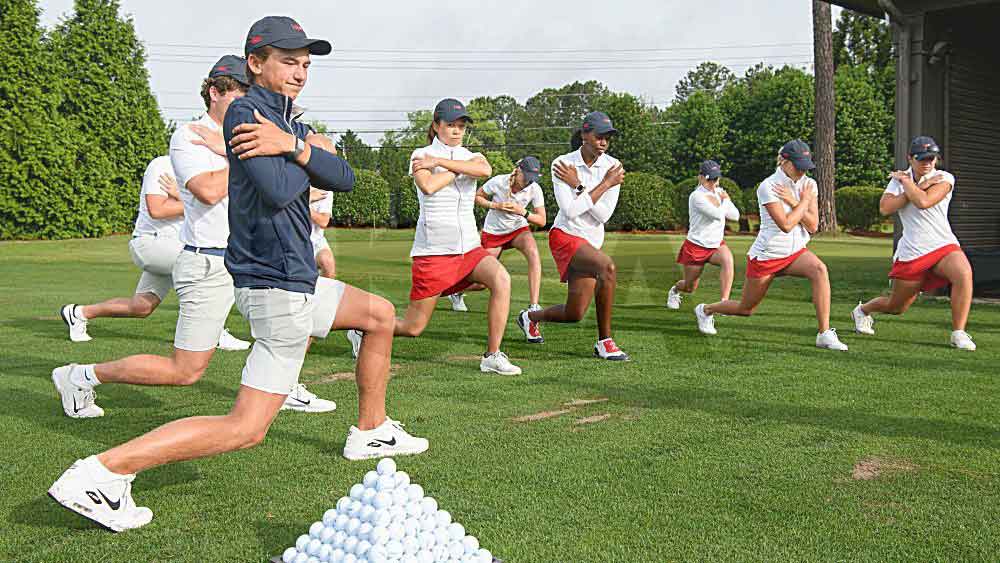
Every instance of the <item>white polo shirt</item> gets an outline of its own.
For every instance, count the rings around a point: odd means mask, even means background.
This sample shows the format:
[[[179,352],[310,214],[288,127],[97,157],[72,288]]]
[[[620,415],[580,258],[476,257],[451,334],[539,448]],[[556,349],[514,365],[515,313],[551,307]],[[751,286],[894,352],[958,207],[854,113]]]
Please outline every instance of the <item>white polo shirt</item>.
[[[332,214],[332,209],[333,199],[332,192],[323,190],[324,197],[320,199],[310,203],[310,209],[315,212],[329,215]],[[312,230],[310,240],[314,243],[324,240],[324,229],[312,222]]]
[[[801,223],[786,233],[779,228],[764,206],[769,203],[777,202],[781,204],[787,214],[793,210],[772,192],[779,184],[789,187],[800,200],[806,189],[812,190],[814,195],[818,194],[818,188],[815,180],[804,175],[795,183],[778,167],[773,175],[762,181],[757,190],[757,195],[761,223],[759,232],[747,256],[761,260],[768,260],[785,258],[805,248],[811,236]]]
[[[409,256],[420,256],[464,254],[480,246],[480,238],[474,214],[474,204],[477,187],[476,178],[459,174],[453,182],[431,195],[426,195],[414,184],[420,208],[413,245]],[[431,145],[413,151],[410,159],[433,156],[451,160],[467,161],[483,155],[470,151],[462,146],[454,147],[449,146],[436,137]],[[431,173],[445,172],[444,167],[436,167]],[[414,175],[411,163],[409,174]]]
[[[699,246],[706,248],[719,248],[723,240],[726,221],[737,221],[739,217],[739,212],[730,198],[721,199],[718,192],[724,191],[720,188],[712,189],[700,184],[689,196],[689,225],[687,240]],[[709,200],[710,196],[721,201],[721,206],[716,206]]]
[[[492,178],[483,185],[482,189],[486,194],[491,196],[491,201],[499,203],[512,202],[528,210],[532,210],[537,207],[544,207],[544,197],[540,186],[534,182],[514,194],[511,190],[510,183],[511,174],[502,174]],[[490,208],[484,221],[483,231],[495,235],[501,235],[508,234],[529,225],[525,217]]]
[[[201,138],[186,124],[178,127],[170,139],[170,160],[175,171],[184,208],[184,219],[180,234],[181,243],[198,247],[217,248],[226,248],[229,234],[228,215],[228,195],[214,205],[207,205],[198,200],[187,188],[188,181],[202,173],[220,170],[228,167],[227,158],[216,154],[207,147],[191,142]],[[206,113],[198,120],[194,122],[216,131],[222,128]]]
[[[935,205],[926,209],[920,209],[911,202],[906,203],[897,213],[903,226],[903,231],[894,254],[894,260],[903,261],[911,261],[950,244],[960,244],[951,228],[948,218],[948,212],[955,184],[955,177],[948,172],[935,170],[918,181],[938,175],[943,176],[943,181],[949,183],[952,189]],[[899,181],[893,177],[884,192],[894,195],[901,195],[905,193]],[[907,173],[912,174],[912,169],[908,169]]]
[[[590,168],[585,164],[580,148],[576,151],[560,156],[553,160],[552,167],[553,190],[560,209],[551,228],[557,228],[569,234],[586,239],[591,245],[598,249],[602,247],[605,233],[604,226],[614,213],[620,193],[620,184],[612,187],[595,204],[588,194],[601,182],[608,170],[621,162],[605,153],[598,158]],[[554,165],[560,161],[575,167],[580,181],[585,188],[584,193],[578,195],[574,186],[570,186],[556,176]]]
[[[169,156],[161,156],[151,160],[144,173],[139,200],[139,208],[133,231],[133,236],[144,235],[153,235],[174,238],[178,238],[180,229],[183,222],[183,216],[166,219],[157,219],[150,216],[147,205],[146,195],[155,195],[169,197],[167,193],[159,184],[158,180],[160,176],[165,174],[174,175]]]

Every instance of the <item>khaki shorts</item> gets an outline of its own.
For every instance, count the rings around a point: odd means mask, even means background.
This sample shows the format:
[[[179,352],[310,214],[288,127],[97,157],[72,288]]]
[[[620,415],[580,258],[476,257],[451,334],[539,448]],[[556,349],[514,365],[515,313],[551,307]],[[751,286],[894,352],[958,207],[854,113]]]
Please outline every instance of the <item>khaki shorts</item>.
[[[170,237],[150,235],[138,235],[129,242],[129,250],[133,261],[142,271],[135,293],[139,294],[148,293],[154,294],[162,301],[173,287],[172,269],[184,245],[175,237]]]
[[[288,395],[297,383],[310,336],[324,338],[331,329],[345,286],[338,280],[319,278],[315,294],[296,293],[277,288],[265,289],[235,288],[236,306],[249,322],[254,342],[242,373],[241,384],[264,392]]]
[[[175,334],[174,347],[193,352],[212,350],[216,347],[234,301],[233,281],[224,264],[224,257],[183,251],[178,256],[172,272],[176,292],[179,300],[179,313]]]

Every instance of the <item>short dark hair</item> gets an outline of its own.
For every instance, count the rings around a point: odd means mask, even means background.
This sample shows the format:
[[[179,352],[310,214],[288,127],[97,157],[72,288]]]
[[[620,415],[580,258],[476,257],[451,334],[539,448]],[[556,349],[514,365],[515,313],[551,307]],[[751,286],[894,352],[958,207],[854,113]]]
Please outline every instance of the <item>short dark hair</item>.
[[[251,69],[249,62],[249,58],[252,56],[257,58],[262,63],[266,61],[270,57],[274,50],[273,46],[268,45],[257,48],[248,54],[247,59],[246,73],[250,84],[256,84],[256,76]]]
[[[200,93],[206,107],[206,109],[210,108],[211,99],[210,90],[213,86],[221,96],[231,91],[237,90],[246,91],[248,87],[230,76],[218,76],[213,78],[207,78],[203,81]]]

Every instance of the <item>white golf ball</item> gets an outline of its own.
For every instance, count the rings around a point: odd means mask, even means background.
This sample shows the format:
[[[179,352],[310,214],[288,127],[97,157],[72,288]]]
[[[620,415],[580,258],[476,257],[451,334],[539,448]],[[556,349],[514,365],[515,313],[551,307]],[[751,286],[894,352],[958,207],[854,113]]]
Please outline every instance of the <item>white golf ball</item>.
[[[410,478],[408,474],[404,471],[397,471],[394,476],[396,487],[401,487],[406,488],[410,483]]]
[[[342,514],[346,514],[350,506],[352,499],[347,496],[339,498],[336,504],[336,508],[338,512]]]
[[[424,514],[433,515],[437,512],[438,508],[438,504],[436,500],[432,497],[424,497],[421,501],[422,506]]]
[[[446,527],[436,527],[433,532],[436,540],[436,544],[438,545],[447,547],[451,540],[448,532]]]
[[[324,544],[317,538],[313,538],[307,545],[306,550],[305,550],[308,555],[313,556],[317,554],[320,548]]]
[[[417,518],[421,516],[423,512],[422,506],[419,502],[411,501],[405,505],[407,514],[410,517]]]
[[[345,531],[348,536],[354,536],[357,532],[361,525],[361,521],[357,518],[351,518],[346,526]]]
[[[333,550],[332,546],[326,544],[322,544],[316,556],[320,561],[324,562],[328,562],[331,554]]]
[[[394,522],[402,522],[407,516],[405,506],[397,505],[393,505],[390,509],[390,514]]]
[[[298,552],[296,556],[293,560],[293,563],[305,563],[308,561],[309,557],[306,553],[302,552]]]
[[[309,529],[309,533],[310,537],[315,538],[319,538],[322,531],[325,526],[322,522],[314,522]]]
[[[318,558],[314,556],[311,556],[307,558],[306,563],[320,563],[319,559]]]
[[[370,520],[373,525],[377,527],[387,527],[391,524],[392,520],[392,514],[387,510],[377,510],[376,512]]]
[[[312,538],[307,534],[304,534],[297,538],[295,545],[298,552],[305,552],[307,546]]]
[[[359,557],[366,556],[372,546],[370,542],[366,540],[360,540],[355,548],[355,552]]]
[[[465,552],[464,547],[460,541],[452,541],[448,547],[449,556],[454,559],[460,559],[464,556]]]
[[[393,506],[404,506],[408,501],[408,495],[405,489],[397,487],[391,491],[392,498],[392,502]]]
[[[428,516],[421,516],[419,520],[422,533],[426,534],[432,532],[437,526],[436,520],[432,517]]]
[[[372,529],[370,536],[370,542],[376,545],[380,545],[386,543],[389,538],[389,533],[386,527],[381,526],[377,526]]]
[[[349,522],[350,518],[347,514],[339,514],[334,521],[334,529],[339,531],[340,530],[344,530]]]
[[[406,535],[406,531],[404,526],[398,522],[394,522],[389,526],[388,531],[390,540],[394,540],[401,541]]]
[[[344,543],[343,549],[346,553],[350,554],[355,553],[357,546],[359,542],[358,538],[353,536],[349,536]]]
[[[445,510],[438,510],[435,515],[435,517],[439,527],[446,527],[452,523],[452,518],[449,512]]]
[[[386,544],[387,554],[390,559],[398,559],[403,555],[404,551],[403,544],[399,541],[394,539]]]
[[[362,491],[361,501],[365,504],[369,505],[373,504],[374,497],[377,495],[378,491],[373,487],[367,487]]]
[[[282,563],[291,563],[299,552],[295,547],[289,547],[283,552],[282,557]]]
[[[376,489],[379,491],[387,491],[392,490],[395,486],[395,480],[393,474],[382,474],[378,479],[376,483]]]
[[[367,522],[363,522],[359,528],[356,535],[359,539],[364,540],[368,540],[370,537],[370,535],[374,528],[371,523]]]
[[[400,563],[419,563],[417,559],[415,554],[405,554],[401,560],[400,559]]]
[[[364,504],[357,500],[353,500],[351,504],[348,511],[348,516],[354,518],[358,516],[363,508]]]
[[[486,549],[480,548],[476,553],[477,563],[492,563],[493,559],[492,553]]]
[[[348,536],[345,531],[341,530],[336,532],[331,542],[331,546],[335,548],[342,548],[345,541]]]
[[[362,484],[366,487],[374,487],[379,475],[378,472],[373,470],[374,471],[368,471],[364,476],[362,480]]]
[[[357,557],[352,553],[346,553],[343,559],[343,563],[357,563]]]
[[[376,510],[373,506],[369,505],[365,505],[359,513],[358,518],[363,522],[369,522],[375,514]]]
[[[331,526],[335,520],[339,512],[335,509],[330,509],[325,511],[322,518],[322,523],[326,526]]]
[[[320,541],[326,544],[330,544],[335,536],[337,531],[335,528],[329,526],[325,526],[321,532],[319,537]]]
[[[329,563],[342,563],[343,559],[344,559],[345,553],[341,548],[335,548],[331,553],[329,559]]]
[[[403,525],[407,536],[416,536],[421,528],[420,524],[418,520],[414,518],[408,518],[404,521]]]
[[[417,554],[417,559],[418,563],[435,563],[434,555],[430,550],[422,549]]]
[[[423,499],[424,495],[424,490],[422,486],[418,484],[410,484],[407,489],[407,492],[411,501],[419,502]]]
[[[403,540],[404,553],[412,555],[417,553],[420,548],[420,543],[415,537],[409,536]]]
[[[432,552],[435,561],[439,562],[443,561],[447,561],[449,557],[447,546],[443,544],[436,544],[432,550]]]
[[[390,458],[382,458],[377,465],[376,471],[380,475],[390,475],[396,472],[397,467],[395,461]]]
[[[350,489],[349,494],[350,498],[356,500],[360,500],[365,488],[363,484],[354,484]]]
[[[463,526],[459,523],[453,523],[448,526],[448,530],[449,536],[453,541],[460,541],[464,538],[465,534],[465,530]]]
[[[393,501],[393,497],[390,493],[383,491],[378,491],[375,496],[372,503],[375,508],[380,510],[387,508],[392,505]]]
[[[418,538],[421,544],[421,549],[426,550],[430,550],[437,544],[436,537],[433,533],[425,533],[418,534]]]
[[[464,547],[466,554],[472,554],[478,551],[480,545],[478,540],[475,536],[467,535],[462,539],[462,543]]]

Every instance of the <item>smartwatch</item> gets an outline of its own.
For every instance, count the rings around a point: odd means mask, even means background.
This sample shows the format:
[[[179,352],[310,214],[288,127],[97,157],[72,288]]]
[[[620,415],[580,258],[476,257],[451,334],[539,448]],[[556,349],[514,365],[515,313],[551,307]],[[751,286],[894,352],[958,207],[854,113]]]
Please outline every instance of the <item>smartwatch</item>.
[[[576,191],[578,195],[582,193],[585,189],[585,185],[581,184],[576,187]]]
[[[531,212],[531,210],[527,209],[525,209],[525,211],[523,215],[526,219],[530,216]]]
[[[290,152],[286,154],[287,158],[293,161],[297,159],[301,154],[304,151],[305,145],[304,141],[300,138],[296,136],[295,141],[294,149]]]

